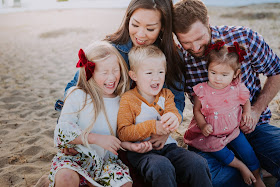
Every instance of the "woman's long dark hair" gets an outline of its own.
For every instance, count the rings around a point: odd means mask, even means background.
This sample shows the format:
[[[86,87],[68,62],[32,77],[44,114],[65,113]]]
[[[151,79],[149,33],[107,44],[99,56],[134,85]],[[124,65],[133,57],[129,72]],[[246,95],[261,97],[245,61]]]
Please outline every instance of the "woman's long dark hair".
[[[121,25],[118,30],[114,33],[107,36],[105,40],[109,41],[116,44],[125,44],[130,40],[129,31],[129,22],[131,17],[135,10],[142,8],[142,9],[159,10],[161,13],[161,21],[163,30],[161,31],[155,44],[162,50],[166,57],[167,61],[167,65],[166,84],[170,87],[172,87],[178,90],[184,86],[183,77],[183,70],[184,68],[182,60],[178,54],[176,45],[173,39],[172,26],[172,17],[173,5],[172,0],[131,0],[130,4],[129,4],[124,17]],[[181,85],[176,84],[174,82],[181,83]]]

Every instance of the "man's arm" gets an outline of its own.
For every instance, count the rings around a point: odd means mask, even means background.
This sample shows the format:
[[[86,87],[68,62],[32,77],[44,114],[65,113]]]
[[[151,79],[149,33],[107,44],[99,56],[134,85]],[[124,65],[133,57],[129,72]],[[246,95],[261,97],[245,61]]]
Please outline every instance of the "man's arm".
[[[280,74],[272,76],[268,77],[267,77],[266,81],[262,90],[255,103],[253,104],[251,109],[252,113],[253,122],[253,126],[250,130],[248,127],[244,126],[241,127],[242,131],[246,133],[250,133],[253,131],[254,131],[256,125],[262,113],[268,105],[276,95],[280,89]]]

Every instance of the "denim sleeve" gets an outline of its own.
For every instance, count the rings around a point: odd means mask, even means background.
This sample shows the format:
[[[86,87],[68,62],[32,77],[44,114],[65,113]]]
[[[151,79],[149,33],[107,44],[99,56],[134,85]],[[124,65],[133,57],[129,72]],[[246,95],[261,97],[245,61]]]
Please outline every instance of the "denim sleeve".
[[[163,86],[171,90],[175,97],[174,96],[174,100],[177,110],[178,108],[178,111],[182,117],[183,120],[183,113],[185,106],[185,98],[183,85],[181,83],[177,83],[176,86],[181,90],[177,90],[171,87],[166,87],[166,85]]]
[[[73,79],[68,83],[65,89],[64,95],[64,99],[65,99],[68,89],[72,87],[77,85],[79,74],[79,69],[75,74]]]

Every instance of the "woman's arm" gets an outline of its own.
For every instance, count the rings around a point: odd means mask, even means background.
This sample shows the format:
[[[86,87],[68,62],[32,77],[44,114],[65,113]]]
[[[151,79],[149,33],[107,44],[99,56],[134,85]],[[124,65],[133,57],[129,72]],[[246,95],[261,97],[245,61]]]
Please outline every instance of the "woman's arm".
[[[72,87],[77,85],[78,80],[79,76],[79,69],[75,74],[73,79],[68,83],[65,89],[64,96],[64,100],[67,94],[68,89]]]

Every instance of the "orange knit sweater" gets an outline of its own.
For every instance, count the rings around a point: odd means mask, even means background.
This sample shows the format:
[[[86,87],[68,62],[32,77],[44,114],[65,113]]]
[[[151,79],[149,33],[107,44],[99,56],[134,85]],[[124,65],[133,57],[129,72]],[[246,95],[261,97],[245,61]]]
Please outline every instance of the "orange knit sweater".
[[[156,120],[159,120],[162,115],[168,112],[173,112],[177,117],[180,122],[182,118],[177,109],[175,105],[173,93],[169,89],[163,88],[156,97],[152,103],[148,103],[147,100],[142,97],[137,90],[137,88],[128,91],[121,97],[120,104],[117,121],[118,129],[117,131],[119,139],[122,141],[141,141],[149,137],[153,134],[156,134]]]

